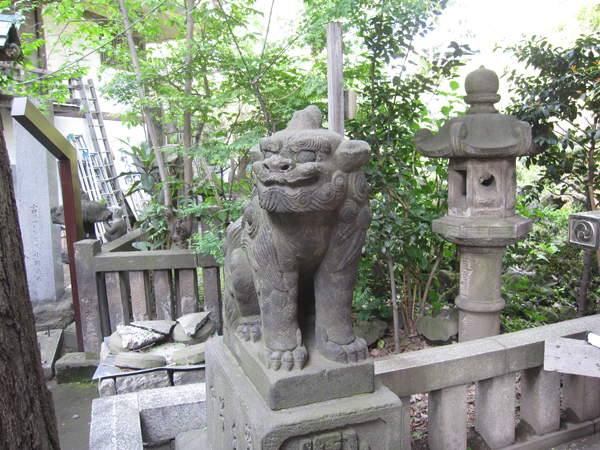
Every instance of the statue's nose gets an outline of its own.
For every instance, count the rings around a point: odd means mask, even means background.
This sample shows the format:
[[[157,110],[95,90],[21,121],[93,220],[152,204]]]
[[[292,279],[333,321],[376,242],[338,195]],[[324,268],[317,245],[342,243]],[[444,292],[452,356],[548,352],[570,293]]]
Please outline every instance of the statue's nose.
[[[278,171],[283,172],[291,170],[295,168],[295,164],[293,160],[287,158],[283,158],[279,155],[275,155],[263,161],[263,166],[266,170],[273,171]]]

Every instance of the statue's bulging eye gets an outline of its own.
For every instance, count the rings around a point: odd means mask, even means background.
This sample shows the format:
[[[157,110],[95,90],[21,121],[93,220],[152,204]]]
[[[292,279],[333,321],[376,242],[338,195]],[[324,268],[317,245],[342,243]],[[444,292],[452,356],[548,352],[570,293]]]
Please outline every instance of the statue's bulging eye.
[[[270,158],[276,154],[270,151],[265,151],[264,154],[264,159],[266,159]]]
[[[311,162],[315,162],[317,158],[315,152],[309,151],[302,151],[296,154],[296,161],[300,163]]]

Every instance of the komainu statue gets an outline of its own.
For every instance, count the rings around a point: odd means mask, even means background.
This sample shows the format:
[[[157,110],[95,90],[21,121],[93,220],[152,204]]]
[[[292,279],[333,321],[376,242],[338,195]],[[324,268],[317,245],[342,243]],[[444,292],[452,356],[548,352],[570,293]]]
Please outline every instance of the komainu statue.
[[[354,336],[351,320],[351,304],[361,250],[372,216],[368,203],[369,187],[361,168],[369,159],[370,147],[365,141],[345,140],[341,135],[321,128],[322,114],[315,105],[295,114],[286,129],[260,141],[258,150],[254,148],[255,187],[249,200],[242,207],[243,217],[228,227],[225,248],[225,319],[226,333],[237,333],[243,342],[260,343],[259,357],[265,366],[273,370],[303,369],[308,358],[306,339],[314,340],[314,346],[326,359],[344,363],[359,361],[369,357],[365,340]]]

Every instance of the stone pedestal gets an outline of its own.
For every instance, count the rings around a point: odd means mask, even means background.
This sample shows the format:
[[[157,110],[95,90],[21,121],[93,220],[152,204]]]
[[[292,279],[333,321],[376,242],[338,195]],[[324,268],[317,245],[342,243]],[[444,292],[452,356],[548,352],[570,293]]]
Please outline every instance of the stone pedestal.
[[[220,338],[207,341],[206,362],[207,368],[208,434],[211,450],[229,450],[235,448],[270,450],[280,449],[291,450],[335,449],[344,450],[357,450],[400,449],[402,444],[402,404],[399,398],[376,380],[374,386],[374,392],[350,396],[301,406],[289,407],[280,411],[270,409],[263,398],[254,387],[249,378]],[[312,389],[305,384],[306,394],[310,396],[312,391],[321,391],[322,385],[312,375],[306,375],[313,383]]]

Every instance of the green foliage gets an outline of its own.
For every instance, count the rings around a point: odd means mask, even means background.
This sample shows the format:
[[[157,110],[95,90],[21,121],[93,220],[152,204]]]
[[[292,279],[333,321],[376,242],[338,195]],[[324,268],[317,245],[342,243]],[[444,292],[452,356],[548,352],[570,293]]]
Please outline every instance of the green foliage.
[[[597,156],[597,142],[600,137],[600,35],[581,36],[570,48],[553,47],[544,37],[536,37],[523,41],[517,47],[509,47],[504,51],[512,53],[522,62],[536,71],[534,75],[519,75],[515,69],[508,73],[513,99],[509,112],[532,125],[534,140],[542,153],[527,160],[526,165],[537,164],[545,168],[536,187],[540,193],[548,183],[562,193],[574,191],[588,198],[588,209],[591,209],[591,199],[596,204],[594,190],[598,182],[598,175],[594,169]]]

